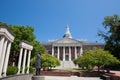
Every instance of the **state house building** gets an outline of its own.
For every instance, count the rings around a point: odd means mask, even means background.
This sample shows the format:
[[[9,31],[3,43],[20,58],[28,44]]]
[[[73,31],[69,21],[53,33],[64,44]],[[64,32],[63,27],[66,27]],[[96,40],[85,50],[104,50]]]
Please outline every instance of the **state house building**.
[[[62,38],[58,40],[52,41],[46,43],[42,43],[43,46],[47,49],[48,53],[49,53],[53,56],[54,56],[60,60],[61,62],[61,66],[57,67],[58,68],[75,68],[78,67],[74,65],[72,61],[72,60],[77,58],[83,54],[84,52],[84,50],[91,50],[96,47],[97,48],[104,48],[104,44],[98,43],[94,42],[96,43],[84,41],[73,39],[68,26],[66,28],[66,31]]]

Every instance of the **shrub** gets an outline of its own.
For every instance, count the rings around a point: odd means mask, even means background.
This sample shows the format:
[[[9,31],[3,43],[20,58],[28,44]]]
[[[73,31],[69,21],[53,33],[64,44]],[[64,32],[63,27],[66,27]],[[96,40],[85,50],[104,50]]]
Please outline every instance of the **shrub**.
[[[27,71],[28,67],[26,65],[25,67],[25,73],[27,73]]]
[[[7,71],[7,73],[5,74],[9,75],[13,75],[17,73],[18,69],[16,66],[8,66]]]
[[[34,71],[34,69],[31,65],[29,68],[29,73],[33,73]]]

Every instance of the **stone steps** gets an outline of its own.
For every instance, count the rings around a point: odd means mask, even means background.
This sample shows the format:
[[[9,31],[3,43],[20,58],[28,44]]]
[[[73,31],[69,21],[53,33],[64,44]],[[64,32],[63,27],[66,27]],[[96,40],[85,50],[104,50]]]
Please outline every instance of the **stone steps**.
[[[61,61],[61,65],[57,67],[54,68],[57,69],[67,69],[78,68],[78,66],[74,66],[76,65],[71,61]]]

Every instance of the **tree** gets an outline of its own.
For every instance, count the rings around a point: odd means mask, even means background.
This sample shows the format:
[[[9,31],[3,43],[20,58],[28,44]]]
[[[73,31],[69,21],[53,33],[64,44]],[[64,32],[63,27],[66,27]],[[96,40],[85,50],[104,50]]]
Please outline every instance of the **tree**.
[[[47,68],[45,67],[51,67],[49,68],[55,67],[60,65],[60,61],[55,57],[47,53],[45,53],[41,55],[42,63],[42,67],[45,68],[43,67]]]
[[[111,51],[109,52],[112,54],[119,59],[120,59],[120,17],[118,15],[114,15],[112,16],[106,16],[104,19],[103,25],[106,31],[106,32],[101,31],[101,32],[98,33],[98,35],[102,37],[103,38],[104,38],[106,45],[105,46],[105,50]]]
[[[30,26],[23,26],[13,25],[9,25],[9,27],[15,35],[15,38],[11,48],[11,56],[9,57],[14,57],[10,59],[12,59],[16,60],[15,61],[17,64],[17,60],[19,55],[20,47],[19,46],[19,42],[22,41],[26,42],[32,45],[33,46],[32,55],[31,53],[31,58],[33,58],[41,51],[43,54],[45,52],[45,48],[35,39],[34,30],[34,28]],[[17,58],[15,59],[13,58]],[[10,60],[12,61],[14,60],[12,60]]]
[[[13,25],[9,25],[9,27],[15,35],[15,39],[12,45],[12,51],[19,52],[20,48],[19,50],[19,43],[20,41],[24,41],[30,43],[35,39],[35,35],[33,34],[34,30],[35,29],[29,26],[26,26],[28,27],[14,25],[13,27]]]
[[[41,43],[36,40],[34,40],[30,43],[34,46],[33,47],[32,53],[34,54],[31,54],[31,58],[34,58],[37,54],[41,52],[42,54],[46,52],[45,51],[46,49],[40,44]]]
[[[98,66],[98,71],[99,71],[101,66],[105,66],[105,65],[109,66],[110,65],[119,64],[120,63],[118,59],[117,61],[117,58],[110,54],[109,51],[106,51],[102,49],[97,49],[93,50],[93,55],[92,55],[94,59],[93,62],[94,60],[94,65],[97,66]]]
[[[98,71],[99,71],[101,66],[113,64],[119,64],[120,63],[119,60],[118,60],[112,55],[107,51],[105,51],[102,49],[96,49],[92,50],[89,50],[85,51],[85,53],[77,59],[75,60],[75,64],[76,63],[80,66],[88,66],[86,67],[93,66],[97,66],[98,67]]]
[[[79,57],[79,58],[74,60],[75,65],[76,64],[78,64],[79,67],[82,67],[87,66],[85,67],[91,68],[88,66],[93,66],[93,60],[92,62],[93,58],[91,51],[86,50],[83,55]]]

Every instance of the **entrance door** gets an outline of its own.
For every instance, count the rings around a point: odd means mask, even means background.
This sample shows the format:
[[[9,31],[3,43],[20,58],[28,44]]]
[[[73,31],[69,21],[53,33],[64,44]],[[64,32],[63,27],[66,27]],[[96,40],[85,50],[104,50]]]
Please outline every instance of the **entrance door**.
[[[69,61],[69,55],[65,55],[65,61]]]

